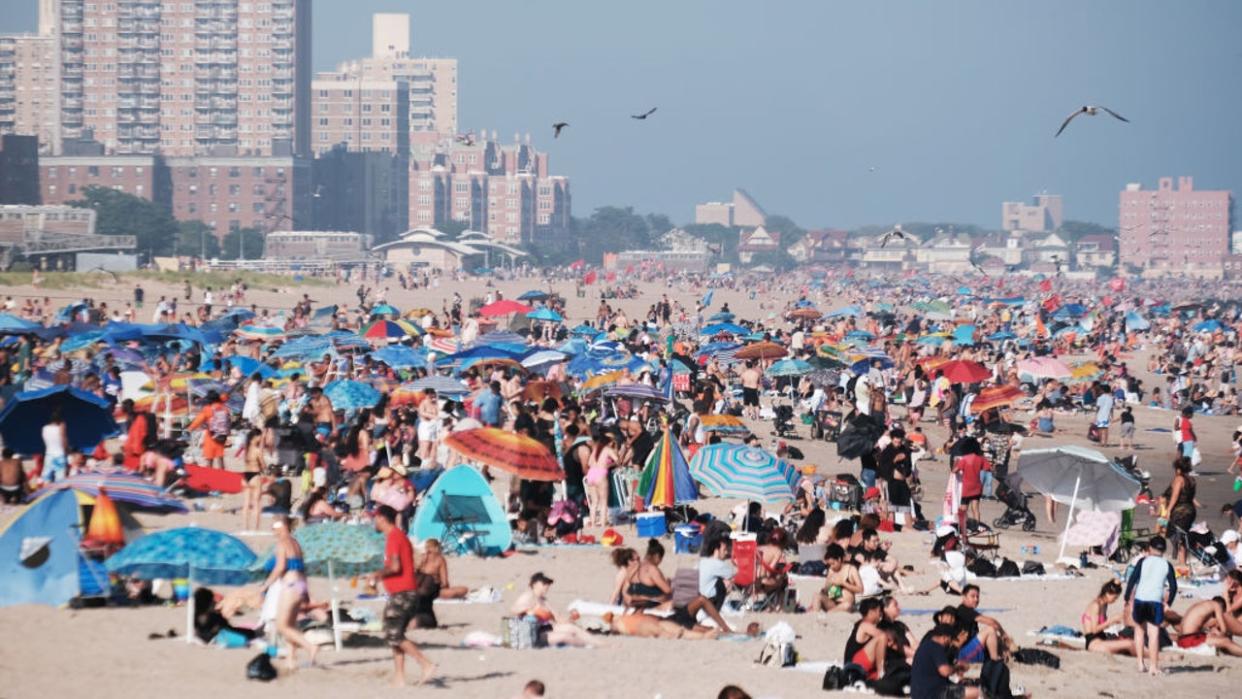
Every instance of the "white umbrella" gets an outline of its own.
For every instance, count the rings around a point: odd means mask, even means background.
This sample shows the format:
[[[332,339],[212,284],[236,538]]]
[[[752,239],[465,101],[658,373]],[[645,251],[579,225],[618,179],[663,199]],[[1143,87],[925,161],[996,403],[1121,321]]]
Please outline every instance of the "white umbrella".
[[[1100,511],[1122,511],[1135,507],[1135,499],[1140,489],[1140,483],[1098,451],[1076,446],[1062,446],[1048,449],[1023,450],[1016,475],[1023,481],[1053,500],[1070,505],[1065,524],[1068,531],[1075,507]],[[1067,538],[1063,535],[1059,558],[1064,555]]]

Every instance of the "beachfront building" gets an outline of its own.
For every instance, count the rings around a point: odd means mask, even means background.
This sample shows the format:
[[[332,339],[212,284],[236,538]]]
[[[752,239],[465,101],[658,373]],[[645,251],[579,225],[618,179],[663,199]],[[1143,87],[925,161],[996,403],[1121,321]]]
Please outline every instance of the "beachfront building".
[[[162,154],[169,157],[305,155],[309,152],[310,120],[311,1],[175,0],[58,0],[41,4],[41,26],[49,26],[56,43],[59,102],[58,126],[60,142],[92,136],[111,154]]]
[[[52,26],[41,23],[39,34],[0,35],[0,137],[7,134],[37,136],[43,153],[51,153],[59,140],[59,94],[57,46]]]
[[[356,262],[367,258],[367,251],[370,246],[369,236],[354,232],[332,231],[274,231],[266,235],[264,253],[265,259],[304,261]]]
[[[760,225],[753,229],[739,232],[739,240],[737,250],[739,261],[745,264],[749,264],[756,254],[776,252],[780,250],[781,233],[777,231],[769,231]]]
[[[1009,232],[1024,232],[1041,233],[1054,231],[1060,228],[1064,220],[1062,199],[1061,195],[1039,194],[1034,197],[1032,203],[1018,202],[1003,202],[1002,207],[1002,229]]]
[[[679,272],[706,273],[709,269],[713,256],[708,250],[694,250],[632,250],[622,251],[616,254],[614,269],[627,270],[655,270],[670,274]]]
[[[914,259],[921,269],[934,274],[953,274],[964,273],[971,269],[972,241],[969,237],[958,235],[952,232],[938,231],[932,238],[918,245],[912,250]],[[889,247],[904,241],[889,241]]]
[[[58,205],[0,205],[0,269],[5,269],[19,256],[50,269],[72,269],[79,253],[133,250],[135,246],[135,236],[123,235],[99,235],[95,233],[96,210]]]
[[[1090,234],[1082,237],[1075,242],[1074,249],[1074,260],[1076,267],[1080,270],[1089,270],[1110,269],[1115,266],[1117,260],[1116,249],[1116,240],[1112,234]]]
[[[977,261],[991,259],[999,260],[1001,265],[1005,268],[1013,268],[1022,264],[1025,251],[1024,243],[1027,242],[1021,235],[1003,232],[998,233],[994,232],[978,236],[973,239],[975,257]]]
[[[872,272],[899,272],[917,267],[917,254],[922,242],[911,233],[906,232],[903,238],[893,238],[883,245],[880,235],[860,237],[854,241],[858,251],[855,257],[855,263],[860,267]]]
[[[848,245],[848,231],[836,229],[808,230],[805,235],[786,250],[799,263],[817,264],[834,266],[845,263]]]
[[[164,160],[170,184],[170,207],[177,220],[199,220],[205,222],[221,238],[232,230],[255,228],[266,232],[282,228],[295,230],[310,228],[311,204],[311,162],[303,157],[220,157],[168,158]]]
[[[1229,254],[1231,192],[1221,190],[1213,191],[1195,190],[1192,177],[1181,176],[1174,187],[1173,177],[1160,178],[1155,190],[1145,190],[1140,183],[1128,184],[1119,196],[1120,263],[1141,269],[1144,275],[1189,274],[1200,276],[1217,276],[1221,274],[1225,256]]]
[[[700,225],[717,224],[729,227],[758,227],[766,224],[766,214],[762,207],[745,191],[739,188],[734,190],[732,198],[729,202],[709,202],[696,205],[694,222]]]

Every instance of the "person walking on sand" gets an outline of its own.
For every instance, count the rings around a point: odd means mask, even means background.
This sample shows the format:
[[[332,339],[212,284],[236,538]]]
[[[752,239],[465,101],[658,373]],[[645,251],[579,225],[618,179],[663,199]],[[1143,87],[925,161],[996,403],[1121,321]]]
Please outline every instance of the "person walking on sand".
[[[413,547],[405,533],[396,526],[397,512],[389,506],[381,505],[375,510],[374,523],[376,530],[386,537],[384,564],[381,570],[368,576],[372,586],[380,579],[390,598],[383,612],[383,629],[385,638],[393,652],[394,672],[390,685],[396,687],[405,686],[405,656],[408,655],[421,665],[422,675],[418,684],[424,683],[433,677],[437,666],[419,650],[417,646],[406,637],[406,629],[416,616],[419,610],[415,572]]]
[[[1165,607],[1175,599],[1177,584],[1173,566],[1163,557],[1166,549],[1166,540],[1160,536],[1155,536],[1149,541],[1147,553],[1134,567],[1126,587],[1125,599],[1132,604],[1132,616],[1134,623],[1134,649],[1140,672],[1149,672],[1153,675],[1163,674],[1159,668],[1159,630],[1165,619]],[[1143,653],[1146,638],[1149,665],[1145,662]]]

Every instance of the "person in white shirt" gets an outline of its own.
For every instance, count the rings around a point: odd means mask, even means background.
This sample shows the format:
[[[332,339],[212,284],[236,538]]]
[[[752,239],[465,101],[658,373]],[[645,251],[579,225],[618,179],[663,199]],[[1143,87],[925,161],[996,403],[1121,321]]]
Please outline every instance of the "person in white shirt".
[[[729,559],[729,540],[723,536],[715,541],[713,548],[700,559],[698,568],[699,572],[699,584],[700,594],[710,600],[717,609],[721,609],[726,595],[732,584],[732,580],[737,573],[737,568]]]
[[[67,474],[67,436],[64,422],[60,415],[59,411],[53,411],[48,422],[42,429],[42,437],[45,449],[44,454],[44,463],[41,475],[42,480],[49,483],[64,479]]]

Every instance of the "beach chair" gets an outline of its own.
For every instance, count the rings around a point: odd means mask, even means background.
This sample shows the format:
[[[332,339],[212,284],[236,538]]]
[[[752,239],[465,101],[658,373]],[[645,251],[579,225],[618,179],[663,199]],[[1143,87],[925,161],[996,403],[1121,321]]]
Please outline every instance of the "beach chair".
[[[1156,533],[1149,528],[1134,528],[1134,508],[1122,511],[1121,523],[1117,548],[1114,553],[1112,559],[1119,563],[1126,563],[1137,554],[1141,554],[1145,548],[1148,540]]]

